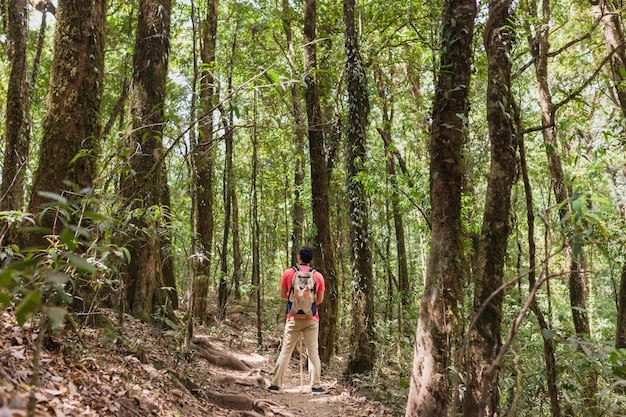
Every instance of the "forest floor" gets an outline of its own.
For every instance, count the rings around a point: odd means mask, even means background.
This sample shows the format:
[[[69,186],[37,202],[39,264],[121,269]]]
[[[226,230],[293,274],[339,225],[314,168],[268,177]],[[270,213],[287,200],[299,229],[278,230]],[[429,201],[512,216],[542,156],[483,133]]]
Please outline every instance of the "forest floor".
[[[118,319],[112,312],[97,316],[100,325],[79,325],[73,330],[66,328],[47,337],[41,353],[41,375],[34,392],[32,378],[37,333],[30,322],[20,329],[13,314],[0,311],[0,417],[26,417],[32,391],[36,416],[117,416],[182,416],[186,417],[207,416],[351,416],[366,417],[401,415],[399,410],[369,398],[366,384],[346,384],[340,375],[345,367],[338,358],[323,370],[322,383],[329,393],[316,396],[311,395],[306,368],[304,372],[302,391],[299,360],[293,357],[283,389],[278,395],[267,391],[282,332],[282,325],[263,334],[264,345],[272,347],[262,352],[257,351],[254,320],[247,321],[243,315],[208,331],[196,328],[194,337],[187,347],[182,347],[183,331],[162,329],[125,316],[120,337],[119,326],[114,326]],[[404,399],[394,398],[389,392],[389,402],[402,403]]]

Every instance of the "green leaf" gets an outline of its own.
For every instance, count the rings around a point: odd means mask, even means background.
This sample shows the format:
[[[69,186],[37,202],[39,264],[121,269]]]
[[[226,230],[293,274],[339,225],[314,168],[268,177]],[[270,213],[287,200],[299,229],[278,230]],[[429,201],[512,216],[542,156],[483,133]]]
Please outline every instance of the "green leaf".
[[[274,83],[279,83],[280,81],[278,74],[274,71],[272,70],[268,70],[267,73],[268,75]]]
[[[17,321],[19,326],[22,327],[27,319],[29,315],[36,311],[39,306],[40,302],[40,295],[38,291],[30,291],[19,304],[16,308],[15,312]]]
[[[74,267],[80,270],[92,273],[95,270],[94,265],[89,262],[84,258],[73,253],[67,252],[65,256],[70,264]]]
[[[47,198],[65,205],[68,204],[68,200],[64,197],[58,194],[50,192],[43,191],[39,191],[37,194],[42,197]]]
[[[2,305],[9,306],[11,303],[11,297],[10,297],[6,294],[0,292],[0,304]]]

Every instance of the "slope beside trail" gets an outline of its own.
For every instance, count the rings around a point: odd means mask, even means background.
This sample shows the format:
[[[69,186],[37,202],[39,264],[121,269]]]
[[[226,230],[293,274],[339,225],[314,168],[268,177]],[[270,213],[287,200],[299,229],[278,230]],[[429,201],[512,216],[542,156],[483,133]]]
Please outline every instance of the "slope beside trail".
[[[338,362],[323,372],[323,385],[328,391],[327,395],[313,396],[310,392],[307,371],[303,370],[303,391],[301,387],[299,360],[293,359],[282,391],[276,395],[266,391],[276,357],[280,334],[264,334],[264,338],[271,339],[272,351],[256,352],[255,332],[232,322],[225,323],[209,332],[198,332],[187,348],[183,348],[181,331],[160,329],[126,316],[121,327],[123,336],[111,325],[119,319],[111,312],[93,317],[102,325],[89,324],[53,333],[47,338],[41,354],[41,373],[34,394],[36,416],[54,417],[75,416],[162,416],[166,417],[235,416],[355,416],[360,417],[391,416],[391,410],[383,404],[369,399],[357,390],[340,382],[341,366]],[[27,417],[33,370],[33,355],[37,334],[29,322],[21,329],[10,312],[0,312],[0,417]]]

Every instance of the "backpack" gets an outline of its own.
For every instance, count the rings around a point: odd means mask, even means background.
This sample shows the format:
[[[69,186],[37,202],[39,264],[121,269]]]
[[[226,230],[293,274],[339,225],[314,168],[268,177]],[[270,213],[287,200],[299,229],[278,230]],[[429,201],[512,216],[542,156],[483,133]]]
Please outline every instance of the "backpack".
[[[306,272],[300,270],[298,266],[294,266],[295,273],[294,273],[288,299],[287,309],[287,313],[291,316],[297,319],[310,319],[316,314],[316,281],[313,268]]]

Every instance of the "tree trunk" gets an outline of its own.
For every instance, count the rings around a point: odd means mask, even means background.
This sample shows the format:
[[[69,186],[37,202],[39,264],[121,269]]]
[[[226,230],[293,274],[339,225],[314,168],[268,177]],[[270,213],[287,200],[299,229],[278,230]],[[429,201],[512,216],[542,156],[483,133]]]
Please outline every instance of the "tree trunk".
[[[29,206],[30,213],[39,213],[47,201],[38,191],[47,191],[62,195],[71,200],[77,200],[92,189],[100,147],[99,141],[101,132],[100,109],[104,70],[106,0],[97,1],[85,0],[77,1],[61,0],[58,7],[47,114],[42,123],[42,136],[38,166],[34,176],[33,190]],[[56,233],[60,232],[52,211],[42,218],[42,225]],[[44,240],[39,240],[33,244],[43,244]],[[66,180],[73,185],[68,186]]]
[[[594,21],[599,21],[602,29],[602,34],[606,49],[610,53],[612,53],[610,63],[612,77],[618,99],[618,104],[622,110],[622,114],[626,117],[626,45],[621,20],[622,10],[616,10],[605,0],[591,0]]]
[[[382,71],[375,69],[374,73],[379,97],[382,99],[381,112],[382,110],[383,126],[377,130],[382,137],[386,150],[386,162],[388,178],[391,185],[391,206],[394,222],[394,226],[396,241],[396,251],[398,267],[398,289],[400,293],[402,309],[403,313],[411,305],[410,288],[404,231],[404,221],[400,205],[400,196],[398,190],[398,182],[396,176],[396,170],[393,153],[391,149],[392,143],[391,131],[393,120],[393,101],[386,94]]]
[[[128,244],[131,260],[126,272],[125,286],[127,308],[132,315],[146,321],[153,321],[153,315],[159,307],[166,306],[167,295],[164,291],[161,254],[162,242],[159,231],[164,226],[159,207],[162,203],[163,187],[167,187],[162,142],[169,49],[171,0],[140,0],[138,21],[133,62],[133,79],[130,94],[130,111],[132,119],[132,132],[128,135],[129,167],[122,175],[120,194],[127,202],[137,234]],[[172,310],[165,308],[163,313],[170,315]]]
[[[450,381],[447,376],[451,365],[451,352],[455,351],[463,325],[459,312],[463,299],[463,275],[466,263],[463,248],[463,237],[461,225],[461,193],[463,182],[462,148],[466,139],[466,123],[468,115],[468,93],[471,71],[473,34],[477,5],[474,0],[444,1],[442,15],[441,60],[436,82],[437,87],[433,105],[433,116],[430,143],[430,194],[432,210],[432,222],[431,243],[426,281],[422,298],[415,345],[410,387],[406,412],[406,417],[439,417],[447,415],[450,401]]]
[[[484,34],[484,43],[488,59],[487,102],[486,106],[491,148],[491,161],[486,194],[483,222],[479,239],[474,278],[474,306],[475,326],[469,330],[467,360],[467,387],[463,400],[463,413],[465,417],[499,415],[498,370],[489,366],[495,361],[501,346],[502,304],[503,292],[496,292],[503,282],[503,273],[510,227],[509,219],[511,191],[516,171],[516,129],[514,105],[511,90],[511,63],[509,59],[513,34],[509,24],[509,10],[511,1],[489,0],[489,15]]]
[[[373,333],[373,293],[372,258],[369,239],[369,218],[365,188],[361,179],[366,158],[366,135],[368,123],[369,105],[366,72],[363,66],[355,24],[355,0],[344,0],[343,10],[344,14],[346,63],[345,68],[347,88],[347,130],[346,134],[347,150],[347,172],[350,225],[350,240],[352,275],[352,284],[350,344],[351,347],[346,370],[347,374],[357,374],[369,372],[373,369],[375,360]]]
[[[611,9],[607,0],[592,1],[593,17],[595,21],[599,21],[602,28],[602,35],[607,50],[612,53],[611,60],[611,72],[620,107],[621,108],[623,117],[626,117],[626,42],[621,21],[621,15],[620,11]],[[622,348],[626,347],[626,262],[622,267],[621,279],[618,300],[618,313],[616,329],[616,348]]]
[[[305,174],[305,157],[304,152],[306,132],[304,122],[304,115],[302,110],[300,80],[301,76],[297,71],[295,46],[291,27],[291,23],[295,16],[288,0],[282,0],[282,22],[287,44],[287,58],[289,63],[291,74],[290,93],[291,91],[291,110],[294,126],[294,150],[293,154],[294,172],[294,181],[292,215],[293,222],[292,229],[291,264],[297,264],[297,255],[303,243],[304,211],[302,196]]]
[[[328,199],[329,185],[328,162],[323,131],[323,121],[316,77],[317,66],[316,47],[316,0],[304,0],[304,62],[306,91],[305,91],[309,141],[313,224],[317,234],[313,245],[315,248],[313,264],[325,276],[325,302],[319,307],[320,321],[319,349],[321,361],[328,364],[334,351],[335,337],[338,315],[338,287],[334,256],[332,250],[329,214],[329,203]]]
[[[176,283],[174,259],[173,251],[174,247],[172,240],[170,223],[172,205],[170,191],[167,185],[167,174],[165,168],[165,164],[162,164],[162,183],[160,200],[165,214],[164,219],[164,224],[167,228],[162,232],[161,253],[161,268],[163,276],[163,280],[172,308],[176,310],[179,308],[178,293]]]
[[[27,80],[27,47],[28,25],[28,9],[26,0],[14,0],[8,2],[6,11],[8,30],[8,53],[10,61],[10,72],[6,97],[5,146],[2,174],[0,186],[0,211],[7,210],[22,210],[24,203],[24,174],[28,160],[30,143],[29,109],[30,95]]]
[[[239,211],[237,195],[234,183],[231,186],[232,210],[232,224],[233,246],[233,275],[232,284],[234,291],[235,298],[240,300],[240,288],[241,268],[243,263],[242,259],[240,242],[239,231]]]
[[[254,119],[255,123],[254,127],[253,138],[252,173],[252,223],[253,227],[252,246],[252,282],[254,291],[256,310],[257,344],[259,348],[263,346],[263,338],[262,333],[263,329],[262,304],[262,290],[263,282],[261,282],[260,263],[260,224],[258,216],[258,198],[257,191],[258,169],[258,144],[256,120],[257,120],[256,109],[256,97],[255,95],[254,108]]]
[[[214,184],[213,120],[213,116],[216,105],[215,100],[214,72],[219,0],[212,0],[207,2],[208,8],[206,19],[201,23],[202,33],[201,51],[202,67],[200,85],[200,92],[202,115],[201,122],[199,126],[200,134],[199,142],[193,153],[194,158],[197,169],[197,202],[198,207],[196,220],[199,243],[200,259],[197,265],[196,276],[193,286],[194,307],[193,316],[199,318],[203,324],[206,319],[209,282],[211,267],[213,237],[214,233]]]
[[[538,22],[534,31],[534,38],[529,36],[528,42],[534,61],[536,78],[538,85],[543,128],[542,133],[548,160],[553,192],[557,203],[566,202],[571,194],[567,188],[556,141],[557,135],[555,124],[555,110],[548,81],[548,57],[550,46],[548,38],[550,31],[545,29],[550,21],[551,10],[549,0],[543,0],[542,7],[543,17]],[[565,262],[569,275],[570,303],[574,326],[577,335],[585,335],[590,336],[590,328],[586,306],[586,290],[585,283],[579,269],[579,264],[571,246],[565,242]],[[597,391],[597,376],[588,372],[585,393],[587,405],[592,407],[592,399]],[[568,215],[570,209],[568,204],[563,204],[559,210],[559,218],[563,221]],[[538,6],[534,5],[532,9],[536,12]]]
[[[553,338],[548,336],[550,327],[543,314],[535,298],[530,307],[537,319],[540,328],[543,341],[543,346],[544,358],[546,365],[546,382],[550,400],[551,413],[552,417],[560,417],[561,413],[556,382],[556,363]],[[526,157],[523,137],[520,132],[520,138],[519,143],[520,165],[524,186],[526,205],[528,233],[528,246],[529,268],[528,276],[529,284],[529,291],[536,286],[536,249],[534,229],[534,207],[530,182],[526,161]]]
[[[223,191],[224,211],[225,215],[224,222],[224,229],[222,239],[220,262],[220,276],[218,290],[218,319],[224,320],[226,312],[226,306],[228,298],[228,250],[229,232],[231,228],[232,214],[232,196],[231,192],[232,176],[232,153],[233,143],[232,138],[233,134],[233,130],[228,130],[224,137],[225,147],[225,168],[223,182]]]

